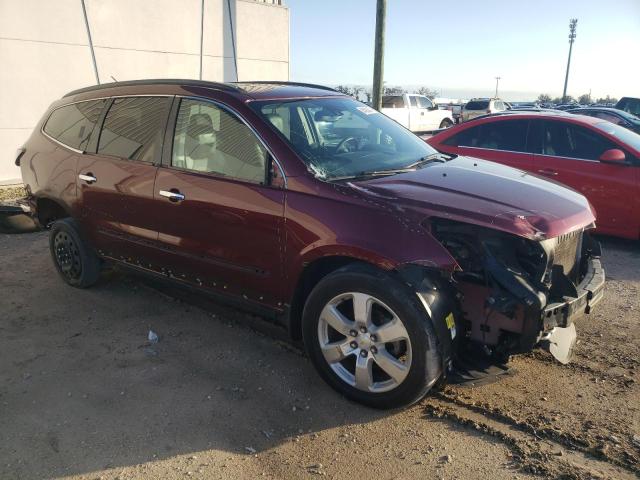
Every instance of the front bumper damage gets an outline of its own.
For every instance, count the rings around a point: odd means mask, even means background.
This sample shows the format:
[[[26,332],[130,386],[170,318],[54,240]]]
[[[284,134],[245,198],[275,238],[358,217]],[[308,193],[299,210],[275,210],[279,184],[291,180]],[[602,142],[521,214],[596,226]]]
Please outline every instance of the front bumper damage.
[[[434,225],[432,231],[444,244],[460,264],[460,270],[452,275],[451,284],[458,294],[459,311],[456,320],[461,337],[482,348],[500,361],[505,361],[511,354],[524,353],[538,347],[546,348],[561,363],[569,363],[576,341],[575,325],[584,316],[592,312],[603,297],[605,274],[600,258],[600,246],[584,231],[578,230],[556,238],[537,242],[470,225],[447,222]]]

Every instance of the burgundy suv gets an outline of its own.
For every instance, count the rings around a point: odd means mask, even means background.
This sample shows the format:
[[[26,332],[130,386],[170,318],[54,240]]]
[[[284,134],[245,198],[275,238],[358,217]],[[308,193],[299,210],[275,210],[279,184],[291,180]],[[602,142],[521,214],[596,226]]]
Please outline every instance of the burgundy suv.
[[[284,324],[294,339],[301,339],[321,376],[333,387],[352,399],[377,407],[403,406],[421,398],[438,380],[452,376],[454,361],[472,344],[501,358],[547,344],[559,360],[567,362],[576,336],[574,322],[602,298],[604,279],[598,246],[586,232],[594,226],[594,215],[587,200],[580,194],[515,169],[472,158],[441,154],[393,121],[369,107],[328,88],[292,83],[248,83],[226,84],[186,80],[151,80],[115,83],[72,91],[51,106],[17,157],[35,217],[50,233],[50,246],[55,266],[64,280],[72,286],[87,287],[97,282],[102,265],[108,262],[145,272],[239,304]]]

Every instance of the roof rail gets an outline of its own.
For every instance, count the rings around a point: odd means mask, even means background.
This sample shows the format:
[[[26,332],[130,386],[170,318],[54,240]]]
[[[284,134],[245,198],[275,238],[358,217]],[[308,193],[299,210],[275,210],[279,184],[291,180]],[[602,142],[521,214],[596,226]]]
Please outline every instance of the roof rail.
[[[335,89],[327,86],[316,84],[299,82],[281,81],[242,81],[240,82],[232,82],[231,84],[237,85],[248,84],[259,84],[270,85],[268,84],[277,85],[288,85],[313,88],[337,92]]]
[[[76,89],[64,95],[63,98],[86,92],[98,91],[103,89],[141,85],[187,85],[198,86],[206,88],[212,88],[230,91],[236,91],[240,88],[232,84],[190,79],[148,79],[143,80],[134,80],[118,82],[113,82]]]

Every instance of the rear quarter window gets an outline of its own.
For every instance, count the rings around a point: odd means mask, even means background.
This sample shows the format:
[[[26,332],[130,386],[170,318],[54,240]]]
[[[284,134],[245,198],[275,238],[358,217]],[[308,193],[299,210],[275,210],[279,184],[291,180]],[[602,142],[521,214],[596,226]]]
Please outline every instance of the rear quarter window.
[[[151,162],[159,155],[162,142],[162,136],[168,115],[169,101],[168,97],[127,97],[115,99],[106,116],[100,135],[98,149],[98,154],[113,156],[131,160]]]
[[[485,110],[489,108],[489,101],[471,101],[466,104],[465,109],[468,110]]]
[[[97,100],[91,101],[81,102],[57,108],[51,114],[45,124],[43,129],[46,134],[57,141],[69,147],[79,150],[84,150],[87,145],[105,104],[105,100]]]

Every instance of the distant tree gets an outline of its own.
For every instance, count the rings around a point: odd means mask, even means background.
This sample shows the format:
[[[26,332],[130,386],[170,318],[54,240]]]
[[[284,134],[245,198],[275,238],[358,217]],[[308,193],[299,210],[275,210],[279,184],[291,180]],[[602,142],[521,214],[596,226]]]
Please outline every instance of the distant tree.
[[[553,103],[557,104],[570,103],[574,103],[576,102],[574,98],[570,95],[567,95],[565,99],[564,99],[561,97],[557,97],[553,99]]]
[[[415,93],[426,96],[427,97],[432,100],[439,95],[440,92],[436,90],[433,90],[427,87],[422,86]]]
[[[609,95],[606,95],[606,97],[597,99],[596,102],[596,103],[600,104],[604,104],[613,103],[613,104],[617,103],[618,99],[614,97],[610,97]]]
[[[552,100],[551,96],[547,94],[540,94],[538,97],[538,102],[543,103],[550,103]]]
[[[334,89],[341,93],[351,96],[358,100],[360,99],[360,95],[364,93],[364,88],[359,86],[355,86],[351,87],[347,86],[339,85]]]
[[[583,94],[579,96],[578,101],[579,104],[583,105],[587,105],[591,103],[591,98],[590,94],[586,93],[588,94]]]
[[[385,86],[383,90],[383,95],[398,95],[406,93],[406,91],[404,88],[397,86],[389,87]]]

